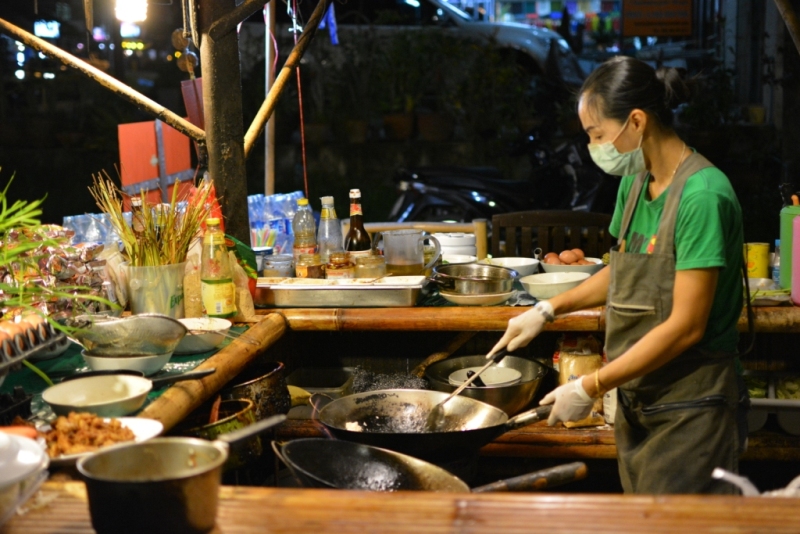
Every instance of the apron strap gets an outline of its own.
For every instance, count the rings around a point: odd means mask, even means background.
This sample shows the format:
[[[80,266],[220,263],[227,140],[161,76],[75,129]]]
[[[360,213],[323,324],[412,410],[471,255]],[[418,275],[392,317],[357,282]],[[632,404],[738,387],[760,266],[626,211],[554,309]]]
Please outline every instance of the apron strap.
[[[621,251],[622,245],[624,241],[642,190],[649,175],[648,171],[641,171],[635,178],[627,198],[623,214],[619,236],[617,240],[617,249]]]
[[[669,188],[659,224],[654,250],[654,254],[673,254],[675,230],[678,213],[678,208],[683,190],[688,178],[701,170],[714,166],[707,159],[698,153],[692,152],[680,165]]]

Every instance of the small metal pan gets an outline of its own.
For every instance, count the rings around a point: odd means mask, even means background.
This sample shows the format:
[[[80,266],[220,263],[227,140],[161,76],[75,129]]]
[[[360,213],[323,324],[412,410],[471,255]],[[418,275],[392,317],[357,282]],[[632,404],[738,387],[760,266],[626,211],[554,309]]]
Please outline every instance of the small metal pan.
[[[48,388],[42,394],[43,400],[48,403],[57,415],[66,415],[70,412],[90,412],[102,417],[115,417],[127,415],[136,411],[142,407],[149,392],[153,389],[179,381],[199,379],[214,373],[216,369],[206,369],[152,379],[119,373],[82,377],[70,379]]]

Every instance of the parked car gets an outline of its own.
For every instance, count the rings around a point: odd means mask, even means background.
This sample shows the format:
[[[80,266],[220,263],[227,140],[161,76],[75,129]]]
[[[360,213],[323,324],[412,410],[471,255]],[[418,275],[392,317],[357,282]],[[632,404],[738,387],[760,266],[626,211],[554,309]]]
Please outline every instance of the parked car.
[[[349,2],[345,4],[335,4],[340,29],[346,31],[349,26],[371,25],[387,31],[393,28],[438,27],[462,37],[474,37],[493,41],[496,45],[517,55],[520,62],[537,74],[541,74],[550,80],[575,87],[580,86],[585,76],[575,55],[565,40],[554,31],[518,23],[475,20],[467,13],[444,0],[422,0],[401,3],[396,1],[369,0],[364,2]]]

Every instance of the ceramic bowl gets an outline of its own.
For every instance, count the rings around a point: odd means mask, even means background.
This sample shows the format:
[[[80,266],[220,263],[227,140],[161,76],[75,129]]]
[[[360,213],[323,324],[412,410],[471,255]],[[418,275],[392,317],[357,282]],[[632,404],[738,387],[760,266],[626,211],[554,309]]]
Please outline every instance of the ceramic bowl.
[[[442,263],[450,264],[467,263],[471,263],[477,261],[477,257],[473,255],[449,254],[443,254],[441,258]]]
[[[555,272],[553,273],[543,273],[526,276],[521,278],[520,282],[528,293],[538,299],[548,299],[575,287],[585,280],[589,278],[591,274],[584,272]]]
[[[519,370],[508,367],[494,366],[486,369],[480,376],[480,378],[486,386],[490,387],[497,386],[504,386],[514,384],[520,381],[522,374]],[[478,372],[483,366],[476,366],[456,370],[449,375],[448,380],[451,385],[460,386],[463,382],[467,380],[469,371]],[[474,383],[467,387],[476,387]]]
[[[543,263],[542,264],[545,273],[563,272],[572,273],[587,273],[591,275],[601,270],[604,266],[602,259],[597,258],[585,257],[586,261],[592,262],[592,265],[558,265]]]
[[[444,291],[440,291],[439,294],[448,301],[459,306],[488,306],[500,304],[506,301],[513,295],[513,291],[497,293],[471,294],[463,294],[455,292]]]
[[[170,359],[172,352],[163,354],[143,356],[132,356],[128,357],[120,356],[110,357],[91,354],[84,350],[81,354],[84,360],[91,369],[96,371],[105,370],[130,370],[141,371],[146,376],[153,375],[162,369]]]
[[[196,354],[210,351],[221,345],[232,324],[229,320],[218,318],[187,318],[179,320],[187,329],[187,333],[181,340],[175,350],[175,354]]]
[[[532,258],[518,257],[502,257],[498,258],[485,258],[478,263],[482,263],[504,267],[512,269],[518,272],[520,276],[526,276],[540,272],[539,271],[539,267],[540,261]]]

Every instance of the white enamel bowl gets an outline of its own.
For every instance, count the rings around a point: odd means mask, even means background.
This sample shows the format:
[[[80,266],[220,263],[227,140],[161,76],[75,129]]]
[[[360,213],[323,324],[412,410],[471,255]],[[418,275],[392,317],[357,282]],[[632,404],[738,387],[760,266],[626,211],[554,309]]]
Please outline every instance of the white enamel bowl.
[[[543,263],[542,264],[545,273],[563,272],[574,273],[584,273],[593,274],[601,270],[604,266],[602,259],[597,258],[585,257],[586,261],[592,262],[592,265],[558,265]]]
[[[220,318],[207,318],[187,318],[178,320],[187,328],[187,333],[181,340],[175,350],[175,354],[197,354],[210,351],[221,345],[232,325],[231,321]]]
[[[580,272],[556,272],[552,273],[543,273],[526,276],[521,278],[520,282],[528,293],[538,299],[548,299],[575,287],[590,277],[590,273]]]
[[[518,257],[502,257],[498,258],[485,258],[478,263],[481,263],[495,265],[512,269],[518,272],[520,277],[531,275],[539,272],[539,267],[540,261],[532,258]]]
[[[117,370],[132,370],[142,372],[146,377],[157,373],[167,364],[170,359],[172,352],[161,354],[142,356],[115,356],[111,357],[88,354],[86,351],[82,351],[82,357],[89,367],[94,371]]]

